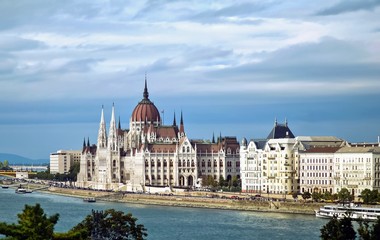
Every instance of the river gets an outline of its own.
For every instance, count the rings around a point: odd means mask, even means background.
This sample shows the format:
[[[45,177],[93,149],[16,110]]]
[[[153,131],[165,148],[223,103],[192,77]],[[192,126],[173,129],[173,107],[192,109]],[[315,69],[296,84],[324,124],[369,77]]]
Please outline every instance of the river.
[[[266,213],[192,208],[157,206],[135,204],[103,202],[99,201],[95,203],[85,203],[79,198],[61,196],[36,192],[29,194],[15,194],[13,189],[0,189],[0,221],[17,222],[17,214],[23,210],[25,204],[34,205],[39,202],[48,215],[59,213],[60,219],[55,228],[56,231],[66,231],[84,219],[85,216],[91,213],[91,209],[100,210],[112,208],[126,212],[131,212],[134,216],[138,218],[138,223],[143,224],[147,229],[149,240],[174,239],[188,240],[193,239],[201,240],[204,239],[210,240],[237,239],[290,239],[294,240],[301,239],[319,239],[320,232],[319,230],[327,221],[323,219],[318,219],[313,216],[290,214]]]

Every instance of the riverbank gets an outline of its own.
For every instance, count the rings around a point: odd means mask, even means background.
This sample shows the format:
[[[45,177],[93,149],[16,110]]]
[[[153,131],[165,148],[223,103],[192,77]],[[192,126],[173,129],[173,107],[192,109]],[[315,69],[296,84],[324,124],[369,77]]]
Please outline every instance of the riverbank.
[[[88,197],[94,197],[98,200],[104,201],[125,203],[170,206],[180,207],[205,208],[227,210],[249,211],[268,212],[285,213],[315,215],[314,211],[324,204],[316,203],[288,202],[274,201],[246,200],[242,200],[223,198],[207,197],[207,195],[202,196],[197,192],[192,192],[184,194],[170,196],[170,195],[162,196],[164,195],[146,194],[121,193],[74,189],[50,187],[50,188],[42,191],[48,193],[81,198]]]

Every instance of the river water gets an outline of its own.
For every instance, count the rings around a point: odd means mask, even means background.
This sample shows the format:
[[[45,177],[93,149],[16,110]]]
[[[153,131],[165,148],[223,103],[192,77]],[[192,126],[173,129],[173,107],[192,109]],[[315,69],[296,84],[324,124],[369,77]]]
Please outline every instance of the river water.
[[[56,231],[67,231],[78,223],[83,220],[85,216],[91,213],[91,209],[102,210],[112,208],[126,212],[131,212],[134,216],[138,218],[138,223],[143,224],[147,229],[149,240],[174,239],[188,240],[195,239],[200,240],[205,239],[209,240],[240,239],[319,239],[320,232],[319,230],[327,221],[323,219],[318,219],[314,216],[310,216],[291,214],[286,214],[251,212],[175,207],[154,206],[137,204],[104,202],[88,203],[83,202],[81,198],[67,197],[35,192],[30,194],[15,194],[13,189],[0,189],[0,221],[17,222],[17,213],[22,212],[25,204],[34,205],[39,202],[48,215],[59,213],[60,219],[55,228]]]

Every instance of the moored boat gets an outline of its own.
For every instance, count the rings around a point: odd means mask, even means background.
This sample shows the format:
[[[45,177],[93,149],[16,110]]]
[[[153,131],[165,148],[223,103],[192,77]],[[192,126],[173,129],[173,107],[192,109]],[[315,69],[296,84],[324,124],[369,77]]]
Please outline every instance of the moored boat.
[[[376,221],[379,216],[380,218],[380,208],[364,207],[357,205],[352,204],[348,205],[344,205],[338,204],[340,205],[326,205],[322,207],[318,210],[315,210],[316,217],[323,218],[332,218],[335,216],[339,219],[346,217],[349,217],[354,220]]]
[[[2,185],[1,187],[4,189],[8,189],[10,187],[7,185]]]
[[[27,190],[23,188],[18,188],[14,191],[16,192],[14,193],[23,194],[27,193]]]
[[[93,197],[86,197],[88,198],[83,198],[83,201],[86,202],[96,202],[96,199]]]

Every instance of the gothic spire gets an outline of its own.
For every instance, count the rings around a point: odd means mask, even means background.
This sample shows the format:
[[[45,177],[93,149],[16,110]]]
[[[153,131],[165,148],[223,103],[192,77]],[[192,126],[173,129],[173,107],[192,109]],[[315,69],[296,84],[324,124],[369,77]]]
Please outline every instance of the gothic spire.
[[[145,73],[145,85],[143,94],[143,98],[147,100],[149,99],[149,95],[147,85],[147,77]]]
[[[178,125],[176,123],[176,116],[174,111],[173,125],[174,126]]]
[[[213,143],[215,143],[215,136],[213,131],[212,142]]]
[[[182,135],[183,137],[184,135],[184,131],[185,133],[184,129],[183,118],[182,110],[181,109],[181,114],[180,125],[180,129],[179,130]]]
[[[121,124],[120,117],[119,115],[118,126],[119,131],[121,128]]]
[[[90,146],[89,136],[87,142],[87,147],[91,147]]]
[[[116,126],[115,115],[114,104],[113,102],[112,111],[110,125],[108,140],[109,147],[108,145],[108,147],[112,150],[116,150],[117,148],[117,135]]]
[[[98,140],[97,144],[99,148],[105,148],[107,144],[107,139],[106,126],[104,118],[104,111],[103,106],[102,104],[101,116],[99,129],[98,134]]]

